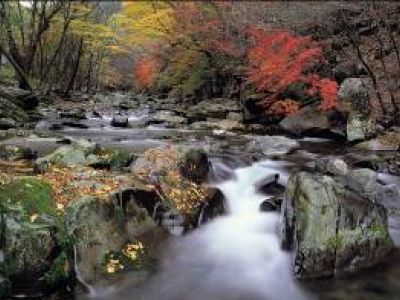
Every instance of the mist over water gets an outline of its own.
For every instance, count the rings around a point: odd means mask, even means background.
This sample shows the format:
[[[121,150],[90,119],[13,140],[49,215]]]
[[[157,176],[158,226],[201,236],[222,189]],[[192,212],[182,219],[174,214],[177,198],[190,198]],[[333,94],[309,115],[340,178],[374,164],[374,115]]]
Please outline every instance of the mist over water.
[[[227,300],[242,299],[251,300],[266,299],[270,300],[287,299],[294,299],[299,300],[312,298],[297,286],[290,272],[290,254],[281,250],[278,232],[279,215],[271,212],[259,212],[259,205],[267,196],[257,193],[253,183],[277,172],[275,162],[265,162],[235,170],[233,179],[217,184],[227,199],[228,215],[220,217],[214,220],[189,234],[174,241],[168,246],[163,255],[160,268],[156,275],[140,288],[126,288],[117,295],[113,295],[108,299],[183,300]]]

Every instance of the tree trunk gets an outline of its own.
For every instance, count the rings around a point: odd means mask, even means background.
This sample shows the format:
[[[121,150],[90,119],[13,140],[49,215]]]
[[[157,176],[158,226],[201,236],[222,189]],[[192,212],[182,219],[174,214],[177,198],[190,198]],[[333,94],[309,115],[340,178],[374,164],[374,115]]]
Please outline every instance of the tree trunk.
[[[83,50],[83,39],[80,39],[78,51],[77,56],[77,58],[73,67],[73,71],[69,81],[66,89],[63,96],[66,97],[67,97],[72,89],[78,72],[81,58]]]

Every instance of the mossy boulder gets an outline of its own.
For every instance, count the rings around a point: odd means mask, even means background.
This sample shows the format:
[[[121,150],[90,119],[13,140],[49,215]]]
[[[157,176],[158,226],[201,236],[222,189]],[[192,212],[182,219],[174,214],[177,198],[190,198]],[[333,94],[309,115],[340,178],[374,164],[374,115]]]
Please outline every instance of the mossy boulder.
[[[131,242],[136,240],[145,234],[158,232],[158,226],[149,215],[145,208],[139,206],[131,199],[130,194],[122,191],[107,198],[100,198],[92,196],[85,196],[70,203],[66,211],[66,216],[68,232],[73,238],[76,258],[76,271],[79,275],[80,279],[91,286],[100,287],[108,286],[115,278],[115,274],[107,269],[107,260],[111,253],[120,253],[123,248]]]
[[[44,157],[37,159],[35,163],[35,167],[38,172],[44,172],[54,165],[63,166],[90,166],[109,169],[119,169],[128,166],[132,160],[133,156],[129,153],[123,150],[115,149],[108,149],[84,140],[77,140],[68,145],[60,147],[50,154]]]
[[[365,191],[358,190],[357,185],[348,188],[349,178],[343,177],[334,177],[322,174],[317,174],[305,172],[294,173],[289,179],[286,198],[284,202],[284,247],[295,251],[295,259],[294,270],[296,275],[303,279],[332,277],[355,272],[375,265],[387,259],[394,247],[388,229],[387,210],[381,205],[369,199]],[[355,177],[354,171],[350,171],[348,176]]]
[[[70,243],[65,231],[65,227],[52,198],[52,189],[50,185],[40,180],[33,178],[22,178],[0,187],[0,219],[1,229],[0,233],[1,249],[4,255],[4,259],[0,264],[0,274],[11,282],[11,293],[19,293],[23,286],[24,293],[41,292],[61,284],[69,279],[71,275],[71,254]],[[63,257],[63,271],[56,275],[51,275],[56,261],[60,261]],[[42,276],[45,280],[41,280]]]

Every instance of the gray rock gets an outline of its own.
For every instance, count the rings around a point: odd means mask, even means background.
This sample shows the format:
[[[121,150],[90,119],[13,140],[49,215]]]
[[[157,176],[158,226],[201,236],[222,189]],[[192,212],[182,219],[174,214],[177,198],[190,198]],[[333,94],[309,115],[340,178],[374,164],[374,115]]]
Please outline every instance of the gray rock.
[[[375,265],[387,259],[393,250],[393,243],[388,231],[387,211],[383,206],[370,201],[362,194],[347,188],[345,184],[332,177],[304,172],[294,173],[289,179],[286,198],[284,202],[284,237],[283,244],[285,248],[294,250],[295,254],[294,270],[297,276],[304,279],[333,277],[356,272]]]
[[[160,123],[164,123],[170,127],[177,127],[180,125],[185,124],[187,123],[187,119],[183,117],[177,115],[174,113],[175,112],[162,110],[163,111],[159,111],[154,115],[151,118],[148,122],[150,124],[154,123],[156,124]]]
[[[376,134],[377,130],[376,125],[374,121],[368,117],[364,117],[360,114],[351,114],[348,118],[346,128],[347,140],[351,142],[360,141],[368,139],[372,137]]]
[[[189,107],[187,114],[187,118],[188,118],[190,122],[204,121],[208,118],[214,118],[223,119],[227,116],[228,112],[240,112],[241,110],[240,106],[238,101],[233,100],[224,98],[213,98],[213,99],[201,101],[201,102],[195,105]]]
[[[76,267],[80,275],[81,280],[91,285],[98,286],[108,286],[113,279],[112,276],[108,275],[105,267],[106,257],[110,252],[119,252],[129,242],[133,242],[140,236],[148,232],[156,232],[157,226],[148,213],[145,208],[141,208],[133,201],[129,201],[124,209],[120,204],[117,197],[113,196],[108,199],[101,199],[90,196],[85,197],[71,202],[67,208],[66,222],[68,231],[75,241]]]
[[[350,113],[368,115],[370,110],[370,105],[369,101],[372,93],[371,83],[369,80],[360,78],[346,78],[340,86],[338,94],[340,101],[340,110]]]
[[[359,143],[354,146],[354,148],[362,150],[373,151],[396,151],[400,149],[400,133],[393,131],[392,132],[388,132],[377,137],[373,139]]]
[[[295,140],[282,136],[256,136],[247,144],[246,150],[253,153],[257,155],[262,154],[262,156],[270,157],[281,156],[287,154],[292,151],[297,149],[300,147],[299,143]]]
[[[314,132],[330,130],[331,126],[327,113],[319,110],[317,107],[312,106],[308,106],[303,108],[298,112],[295,115],[287,117],[280,122],[281,127],[287,132],[291,134],[300,136],[301,135]]]

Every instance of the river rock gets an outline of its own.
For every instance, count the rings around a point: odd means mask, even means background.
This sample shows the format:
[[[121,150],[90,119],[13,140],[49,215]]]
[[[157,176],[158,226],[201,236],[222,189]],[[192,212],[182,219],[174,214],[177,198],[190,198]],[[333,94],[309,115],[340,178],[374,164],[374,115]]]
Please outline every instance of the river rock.
[[[190,123],[198,121],[204,121],[208,118],[225,119],[229,112],[240,112],[241,110],[240,106],[238,101],[233,100],[224,98],[215,98],[211,99],[202,101],[195,105],[189,107],[186,115]]]
[[[90,166],[109,169],[119,169],[128,166],[132,160],[133,156],[129,153],[123,150],[116,149],[114,150],[101,147],[85,140],[77,140],[68,145],[62,146],[58,148],[53,152],[46,156],[36,160],[34,165],[37,172],[44,172],[52,166],[54,165],[63,166]]]
[[[52,196],[52,189],[49,184],[34,178],[23,178],[1,186],[0,191],[0,216],[2,227],[0,234],[1,244],[0,251],[3,258],[0,261],[0,276],[10,283],[10,294],[23,294],[36,297],[44,293],[51,287],[69,284],[72,274],[72,258],[69,238],[65,233],[65,228],[60,216],[57,211]]]
[[[364,171],[351,170],[346,177],[333,177],[317,173],[299,172],[291,175],[288,182],[286,198],[284,202],[284,237],[283,244],[285,248],[294,250],[295,254],[294,273],[299,277],[305,279],[333,277],[356,272],[375,265],[387,259],[393,250],[393,243],[388,231],[388,222],[387,211],[384,206],[371,200],[362,184],[367,183],[374,179],[372,175]],[[358,184],[348,184],[351,177]]]
[[[296,150],[300,147],[299,143],[295,140],[282,136],[256,136],[251,138],[253,139],[247,144],[246,149],[250,152],[261,157],[273,157],[285,155],[292,151]]]
[[[158,124],[163,123],[167,125],[169,127],[178,127],[183,124],[187,124],[187,119],[183,117],[177,115],[173,112],[172,111],[168,111],[162,110],[164,111],[159,111],[154,115],[151,118],[148,122],[150,124]]]
[[[124,128],[128,127],[129,123],[128,117],[123,115],[117,114],[115,115],[114,115],[111,121],[111,126],[117,127],[121,127]]]
[[[163,213],[170,215],[173,222],[178,224],[186,230],[197,226],[200,213],[204,209],[204,204],[209,202],[213,199],[216,192],[214,188],[207,187],[203,183],[208,176],[209,170],[209,163],[207,155],[202,148],[190,147],[163,147],[148,150],[132,164],[131,170],[135,177],[145,184],[153,186],[160,196],[160,204],[164,209]]]
[[[62,118],[68,118],[78,120],[82,120],[86,119],[86,111],[82,108],[74,108],[70,109],[62,110],[59,114],[61,119]]]
[[[25,110],[31,110],[37,107],[39,103],[38,98],[31,92],[33,91],[23,90],[16,87],[10,86],[4,87],[6,86],[0,86],[0,97],[7,99],[12,102],[16,105]]]
[[[329,131],[331,127],[329,120],[328,113],[324,112],[320,110],[315,106],[306,106],[298,112],[292,116],[288,116],[280,122],[280,126],[287,132],[290,134],[298,136],[321,132]]]

